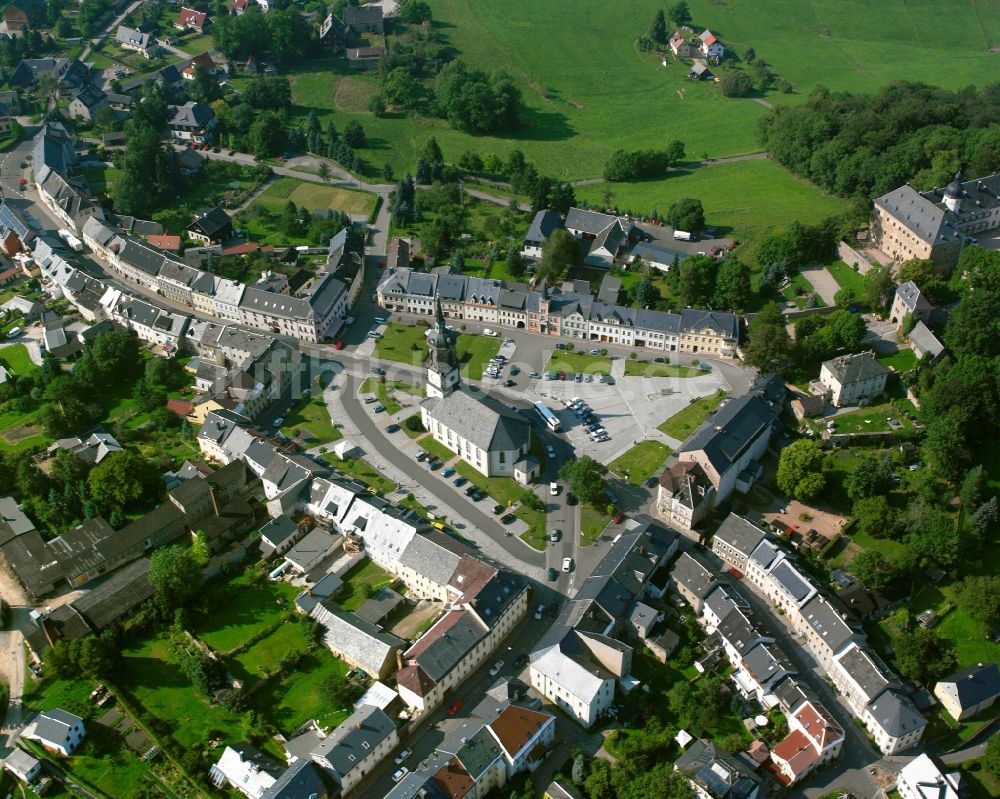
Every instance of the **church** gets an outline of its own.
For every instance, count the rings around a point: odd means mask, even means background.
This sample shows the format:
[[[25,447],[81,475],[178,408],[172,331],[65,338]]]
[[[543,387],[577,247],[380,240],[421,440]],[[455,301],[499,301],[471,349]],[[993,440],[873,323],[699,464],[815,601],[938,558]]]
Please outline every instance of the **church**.
[[[521,414],[507,408],[503,404],[479,391],[462,385],[459,360],[455,348],[456,334],[448,328],[438,298],[435,310],[435,325],[427,334],[429,349],[426,386],[427,397],[421,404],[421,418],[424,426],[435,439],[487,477],[508,477],[525,486],[537,479],[541,468],[538,460],[529,454],[531,442],[531,425]]]

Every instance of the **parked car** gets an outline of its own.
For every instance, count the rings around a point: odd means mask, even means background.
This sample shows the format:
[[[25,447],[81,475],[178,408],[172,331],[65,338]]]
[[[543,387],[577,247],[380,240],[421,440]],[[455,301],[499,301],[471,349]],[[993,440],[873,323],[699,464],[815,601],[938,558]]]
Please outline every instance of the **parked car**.
[[[534,614],[534,618],[537,620],[542,620],[545,610],[545,604],[539,604]]]
[[[511,380],[512,379],[508,379],[503,382],[504,387],[512,387],[515,385],[515,381]]]
[[[429,463],[428,466],[429,470],[434,471],[438,470],[443,465],[443,461],[439,458],[434,457]]]
[[[505,514],[501,519],[501,523],[508,526],[512,524],[517,520],[515,514]]]
[[[456,471],[454,467],[446,467],[442,472],[442,477],[449,478],[454,475]]]
[[[498,337],[499,334],[494,330],[490,328],[485,328],[483,331],[483,335],[490,337]]]
[[[387,425],[385,429],[387,433],[394,433],[400,431],[400,427],[397,423],[392,423]]]
[[[625,518],[625,514],[619,511],[612,520],[612,523],[616,524],[620,524]]]
[[[448,716],[453,716],[457,715],[463,704],[460,700],[455,700],[451,706],[448,711]]]
[[[554,447],[549,443],[546,447],[546,453],[549,458],[555,458],[556,454]]]
[[[487,493],[477,488],[476,488],[472,494],[472,499],[478,502],[488,497]]]
[[[373,404],[377,402],[377,398],[375,397],[365,397],[364,400],[363,400],[365,404]]]
[[[469,485],[465,492],[466,496],[472,497],[473,494],[477,492],[478,489],[473,485]]]
[[[578,500],[575,494],[571,492],[567,492],[566,499],[567,505],[574,506],[578,504]]]
[[[595,355],[599,355],[599,350],[595,348],[590,350],[590,354]]]
[[[511,376],[515,376],[520,373],[520,368],[516,366],[511,366],[510,371]]]
[[[371,374],[378,376],[383,376],[386,374],[385,370],[378,367],[371,367]]]
[[[396,783],[400,782],[409,772],[409,768],[403,766],[396,770],[392,776],[393,781]]]
[[[385,406],[380,403],[381,404],[376,404],[373,409],[374,413],[381,413],[385,411]]]
[[[573,567],[573,559],[570,557],[565,557],[562,562],[562,571],[567,573],[571,571]]]
[[[534,371],[529,373],[529,378],[533,379],[537,379],[541,377],[540,373]],[[513,369],[512,372],[513,374]]]
[[[492,508],[493,515],[498,515],[503,512],[504,508],[501,504],[494,504]]]
[[[503,668],[505,664],[503,660],[497,660],[489,670],[489,675],[493,677],[497,676]]]
[[[416,452],[417,453],[415,457],[418,462],[423,462],[428,457],[428,453],[421,449]]]
[[[549,488],[551,496],[557,496],[559,493],[559,486],[557,482],[550,482],[550,486]]]
[[[547,579],[550,581],[554,581],[558,579],[558,573],[556,569],[551,566],[547,571]]]
[[[513,662],[514,669],[520,669],[527,663],[528,659],[527,655],[523,654],[518,655]]]
[[[554,529],[550,532],[548,537],[550,542],[557,542],[561,540],[562,534],[561,529],[556,528],[558,529]]]
[[[283,417],[277,417],[273,422],[273,427],[278,428],[280,428],[284,421]]]
[[[412,754],[412,749],[408,747],[401,751],[394,761],[396,765],[402,765]]]

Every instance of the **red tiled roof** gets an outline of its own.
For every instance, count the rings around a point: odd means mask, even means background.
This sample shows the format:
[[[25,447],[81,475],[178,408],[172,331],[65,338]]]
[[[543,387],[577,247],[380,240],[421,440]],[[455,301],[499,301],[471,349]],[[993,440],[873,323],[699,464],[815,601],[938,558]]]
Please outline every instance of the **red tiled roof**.
[[[204,26],[207,16],[205,12],[198,11],[193,9],[182,7],[175,21],[175,26],[179,26],[183,27],[190,26],[200,31]]]
[[[463,555],[449,582],[448,586],[461,592],[460,602],[470,601],[498,572],[496,568],[476,558]]]
[[[466,613],[466,610],[457,609],[448,612],[411,646],[404,654],[405,659],[409,660],[417,657],[427,650],[430,645],[446,633],[460,621]]]
[[[194,409],[194,404],[190,401],[174,399],[169,399],[166,404],[167,410],[179,416],[186,416]]]
[[[419,665],[409,665],[398,671],[396,675],[396,681],[398,686],[408,689],[417,696],[424,696],[434,688],[436,684]]]
[[[771,751],[772,759],[783,761],[788,767],[797,780],[801,775],[807,772],[810,766],[815,763],[819,756],[807,737],[798,730],[793,730],[787,737],[776,745]]]
[[[449,799],[463,799],[475,789],[475,783],[457,757],[453,757],[446,766],[442,767],[433,777],[435,781]]]
[[[181,238],[179,235],[165,234],[152,234],[147,237],[148,242],[159,249],[170,251],[179,251],[181,244]]]
[[[539,731],[551,717],[546,714],[513,705],[508,707],[493,721],[488,725],[491,731],[502,747],[511,758],[517,755],[521,750]]]
[[[273,245],[260,245],[250,242],[245,243],[224,248],[222,252],[223,255],[241,255],[259,252],[266,253],[273,252]]]
[[[794,716],[806,735],[817,749],[820,751],[844,738],[844,731],[833,720],[823,708],[810,701],[803,704]]]

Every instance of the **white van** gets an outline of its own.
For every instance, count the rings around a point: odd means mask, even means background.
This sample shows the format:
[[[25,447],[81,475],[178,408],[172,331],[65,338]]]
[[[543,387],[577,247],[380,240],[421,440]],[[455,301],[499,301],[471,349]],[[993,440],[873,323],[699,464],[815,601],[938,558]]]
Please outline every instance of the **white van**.
[[[674,239],[677,240],[691,241],[693,237],[691,233],[686,231],[680,230],[675,230],[673,234]]]
[[[15,327],[8,332],[6,338],[11,339],[18,337],[22,332],[22,327]]]
[[[387,320],[386,319],[385,317],[376,317],[372,320],[377,324],[385,324]]]

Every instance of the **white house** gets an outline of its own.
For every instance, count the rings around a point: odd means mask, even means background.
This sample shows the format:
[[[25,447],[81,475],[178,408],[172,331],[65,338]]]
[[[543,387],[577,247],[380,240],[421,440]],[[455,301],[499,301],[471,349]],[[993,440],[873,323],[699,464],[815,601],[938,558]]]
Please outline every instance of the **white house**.
[[[270,758],[248,744],[240,744],[226,747],[218,762],[213,765],[209,773],[209,778],[219,789],[227,784],[241,793],[249,799],[262,799],[268,790],[276,781],[281,772],[280,766]]]
[[[4,761],[4,768],[23,782],[30,784],[34,782],[41,773],[42,768],[40,761],[22,749],[14,748]]]
[[[486,727],[499,745],[507,765],[508,777],[527,769],[534,770],[542,761],[531,757],[537,748],[547,749],[555,737],[555,716],[519,706],[509,705]]]
[[[609,670],[594,656],[594,652],[585,649],[579,654],[566,651],[558,643],[531,655],[530,676],[531,686],[586,728],[590,727],[604,714],[614,701],[615,685],[618,675]],[[588,636],[575,633],[585,643],[590,640]]]
[[[922,753],[904,766],[899,772],[896,790],[902,799],[957,799],[965,793],[960,791],[960,774],[956,772],[946,773],[942,772],[933,759],[927,753]]]
[[[872,352],[840,356],[823,363],[820,374],[820,381],[834,406],[856,405],[870,400],[884,393],[887,379],[890,370],[877,361]]]
[[[59,708],[55,708],[51,710],[40,712],[22,733],[23,737],[36,741],[46,750],[68,756],[74,753],[86,735],[83,719]]]
[[[707,29],[700,34],[698,38],[700,42],[699,49],[702,55],[707,59],[718,62],[722,59],[725,53],[724,46],[710,30]]]

